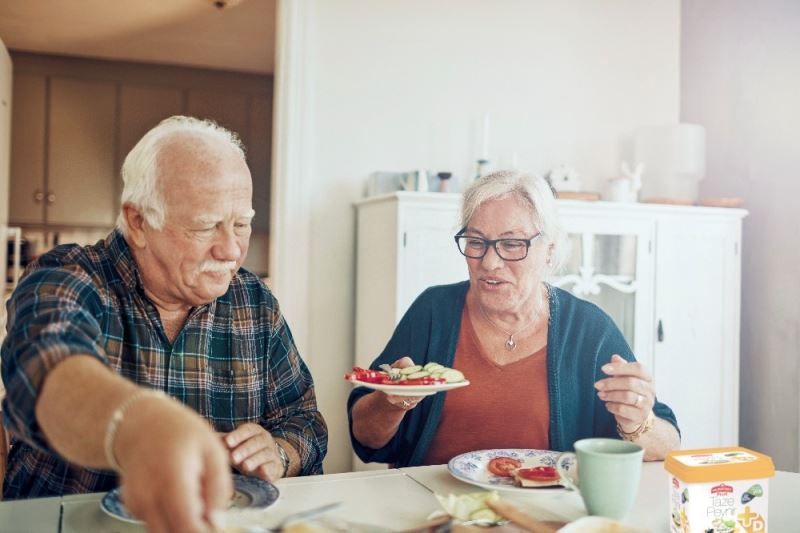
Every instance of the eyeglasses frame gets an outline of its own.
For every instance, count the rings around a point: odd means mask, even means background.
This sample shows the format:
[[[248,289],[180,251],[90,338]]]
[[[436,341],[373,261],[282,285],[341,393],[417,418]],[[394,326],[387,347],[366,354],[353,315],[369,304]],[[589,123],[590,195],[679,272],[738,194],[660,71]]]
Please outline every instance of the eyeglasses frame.
[[[511,262],[520,261],[526,259],[529,253],[529,250],[534,241],[542,235],[541,231],[528,239],[518,238],[484,239],[484,238],[465,235],[465,229],[463,229],[454,236],[454,240],[460,253],[465,257],[472,259],[483,259],[488,252],[489,248],[493,247],[498,257],[504,261]],[[516,259],[506,259],[500,252],[497,244],[505,241],[513,241],[524,242],[526,245],[526,251],[523,257]],[[485,245],[484,253],[480,256],[470,256],[463,252],[459,244],[460,238],[467,238],[481,240]]]

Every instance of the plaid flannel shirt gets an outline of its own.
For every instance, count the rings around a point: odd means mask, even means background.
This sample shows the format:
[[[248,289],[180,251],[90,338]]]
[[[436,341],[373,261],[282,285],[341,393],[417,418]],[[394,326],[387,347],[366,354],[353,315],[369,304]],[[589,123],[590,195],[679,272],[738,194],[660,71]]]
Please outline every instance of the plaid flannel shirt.
[[[312,377],[297,351],[289,329],[270,290],[255,276],[242,268],[235,275],[226,294],[208,304],[194,308],[173,344],[168,341],[155,306],[145,296],[136,266],[127,243],[117,230],[93,246],[64,245],[44,255],[28,268],[8,304],[8,335],[2,346],[2,375],[8,392],[3,404],[4,421],[13,438],[4,490],[5,499],[47,496],[110,490],[118,483],[114,472],[79,467],[63,459],[50,446],[35,418],[35,406],[48,371],[71,354],[91,354],[121,375],[142,386],[164,391],[205,417],[217,432],[228,432],[246,422],[257,422],[272,434],[291,443],[302,459],[301,475],[320,474],[327,447],[327,428],[317,407]]]

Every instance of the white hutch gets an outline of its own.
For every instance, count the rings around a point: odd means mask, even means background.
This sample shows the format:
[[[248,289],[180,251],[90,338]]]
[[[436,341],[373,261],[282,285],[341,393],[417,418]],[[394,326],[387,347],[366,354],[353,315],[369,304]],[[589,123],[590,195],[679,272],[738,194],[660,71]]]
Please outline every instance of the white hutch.
[[[746,211],[738,209],[558,200],[558,208],[571,242],[570,261],[553,283],[597,304],[613,317],[640,360],[655,376],[658,398],[674,409],[683,434],[682,448],[738,445],[741,227]],[[366,199],[357,203],[357,232],[356,365],[367,366],[380,352],[411,302],[428,286],[467,279],[466,265],[452,238],[459,229],[460,194],[399,192]]]

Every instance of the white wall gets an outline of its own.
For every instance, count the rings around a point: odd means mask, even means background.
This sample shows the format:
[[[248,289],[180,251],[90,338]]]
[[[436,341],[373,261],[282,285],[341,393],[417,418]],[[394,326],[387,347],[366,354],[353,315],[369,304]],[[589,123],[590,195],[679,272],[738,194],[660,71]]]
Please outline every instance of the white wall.
[[[800,191],[800,135],[800,2],[793,0],[705,0],[701,2],[683,1],[682,8],[681,120],[703,124],[707,131],[707,179],[700,184],[702,196],[743,196],[751,215],[743,221],[743,264],[740,438],[741,444],[771,455],[778,469],[797,471],[800,466],[798,454],[800,366],[800,283],[798,279],[800,256],[797,234]]]
[[[378,1],[347,0],[283,2],[281,10],[297,10],[294,30],[278,29],[279,47],[299,46],[291,82],[284,63],[276,72],[280,116],[294,98],[294,119],[279,116],[276,130],[276,202],[295,202],[299,209],[279,205],[272,227],[275,232],[275,287],[301,349],[315,376],[320,404],[329,426],[331,442],[325,469],[330,472],[350,469],[350,446],[346,427],[345,400],[350,387],[341,377],[352,366],[354,307],[354,214],[351,203],[361,197],[367,177],[373,170],[449,169],[463,176],[472,172],[479,152],[481,122],[485,111],[491,114],[490,157],[507,167],[516,151],[522,168],[541,172],[561,162],[576,166],[589,190],[598,190],[618,169],[624,142],[637,125],[678,120],[680,3],[625,0],[606,2],[527,0],[430,0]],[[307,190],[307,200],[298,200],[296,193]]]

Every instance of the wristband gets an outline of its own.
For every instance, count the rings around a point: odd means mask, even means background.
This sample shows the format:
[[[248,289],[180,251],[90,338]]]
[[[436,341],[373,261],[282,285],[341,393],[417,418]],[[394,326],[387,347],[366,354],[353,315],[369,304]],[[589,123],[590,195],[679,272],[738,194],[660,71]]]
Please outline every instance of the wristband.
[[[275,441],[276,449],[281,460],[283,467],[283,472],[281,477],[284,478],[286,477],[290,466],[290,461],[287,453],[282,445],[276,440]]]
[[[149,389],[141,389],[133,394],[123,401],[114,411],[110,417],[106,427],[104,439],[104,451],[106,460],[112,470],[122,474],[122,470],[115,456],[113,449],[116,435],[120,425],[124,418],[126,412],[135,402],[146,397],[168,398],[163,392]]]

